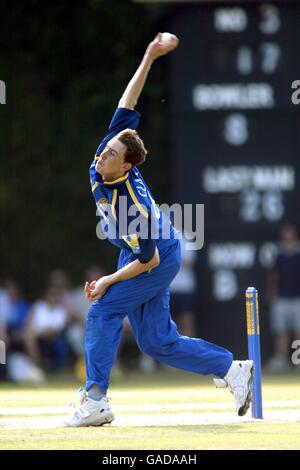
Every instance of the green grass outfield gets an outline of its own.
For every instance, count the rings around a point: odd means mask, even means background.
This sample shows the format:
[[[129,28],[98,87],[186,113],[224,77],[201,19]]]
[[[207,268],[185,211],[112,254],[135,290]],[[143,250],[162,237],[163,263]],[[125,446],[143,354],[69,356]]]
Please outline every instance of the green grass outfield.
[[[64,407],[67,403],[76,398],[74,392],[79,385],[63,377],[59,379],[51,379],[47,385],[39,388],[13,386],[7,383],[0,383],[0,449],[50,449],[161,450],[180,449],[184,450],[219,449],[300,449],[300,383],[298,373],[273,377],[264,377],[263,394],[265,420],[253,421],[250,410],[244,418],[238,418],[234,410],[233,399],[228,390],[219,390],[215,389],[210,378],[202,378],[192,374],[178,372],[160,371],[150,375],[130,374],[125,378],[112,384],[110,389],[111,403],[116,419],[112,425],[98,428],[84,428],[74,429],[58,427],[65,413]]]

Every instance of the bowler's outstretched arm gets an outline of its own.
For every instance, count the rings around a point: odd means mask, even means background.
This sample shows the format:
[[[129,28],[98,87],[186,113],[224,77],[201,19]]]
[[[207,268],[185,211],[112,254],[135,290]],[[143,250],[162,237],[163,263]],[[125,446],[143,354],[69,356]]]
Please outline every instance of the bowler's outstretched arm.
[[[148,45],[143,58],[140,64],[132,78],[128,84],[119,102],[119,107],[133,110],[143,89],[150,70],[153,63],[157,58],[170,52],[177,47],[179,41],[175,35],[167,44],[163,40],[162,33],[158,33],[152,42]],[[135,260],[109,276],[105,276],[96,281],[85,284],[85,294],[90,301],[94,301],[102,297],[108,288],[115,283],[133,278],[152,269],[160,263],[160,259],[157,247],[151,260],[145,263]]]
[[[134,109],[145,84],[148,75],[152,65],[155,60],[159,57],[168,53],[177,47],[178,43],[178,39],[174,36],[174,38],[171,42],[167,44],[163,43],[162,38],[162,33],[158,33],[154,39],[147,48],[143,58],[139,66],[134,75],[128,84],[119,102],[119,107],[130,109]]]

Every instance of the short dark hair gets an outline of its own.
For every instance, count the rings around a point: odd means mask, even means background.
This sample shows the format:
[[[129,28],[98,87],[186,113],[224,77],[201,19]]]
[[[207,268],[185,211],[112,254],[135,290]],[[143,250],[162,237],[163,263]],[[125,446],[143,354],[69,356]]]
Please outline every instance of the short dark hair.
[[[146,159],[147,151],[144,145],[143,141],[136,130],[126,129],[122,131],[117,135],[118,140],[123,143],[126,147],[125,156],[125,162],[130,163],[134,166],[142,164]]]

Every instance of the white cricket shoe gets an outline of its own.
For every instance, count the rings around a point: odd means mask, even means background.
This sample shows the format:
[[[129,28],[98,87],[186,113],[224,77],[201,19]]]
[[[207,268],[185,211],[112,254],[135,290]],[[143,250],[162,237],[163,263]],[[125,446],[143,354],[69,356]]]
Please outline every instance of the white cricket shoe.
[[[251,394],[251,386],[253,381],[254,373],[254,363],[250,359],[245,361],[233,361],[231,366],[226,376],[222,379],[214,379],[215,384],[217,388],[228,387],[230,391],[234,396],[236,404],[236,410],[239,416],[244,416],[247,412],[250,406],[252,397]]]
[[[87,393],[84,390],[80,389],[78,393],[80,398],[80,406],[76,408],[70,415],[63,423],[65,426],[70,427],[95,426],[100,426],[107,423],[111,423],[114,419],[114,416],[108,403],[108,398],[104,397],[99,401],[94,400],[88,397]]]

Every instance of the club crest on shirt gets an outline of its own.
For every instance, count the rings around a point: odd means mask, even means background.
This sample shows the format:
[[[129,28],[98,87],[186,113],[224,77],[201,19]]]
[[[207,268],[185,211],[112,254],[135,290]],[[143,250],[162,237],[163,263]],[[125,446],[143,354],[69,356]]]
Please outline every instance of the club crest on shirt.
[[[97,203],[97,215],[102,216],[102,217],[105,221],[106,224],[110,223],[109,222],[109,213],[108,215],[109,209],[109,203],[108,199],[104,198],[101,198]]]
[[[132,234],[130,235],[122,236],[122,238],[129,246],[134,254],[140,254],[141,252],[140,246],[139,245],[138,238],[136,234]]]
[[[102,205],[107,205],[109,203],[108,199],[104,198],[102,198],[99,200],[99,204]]]

